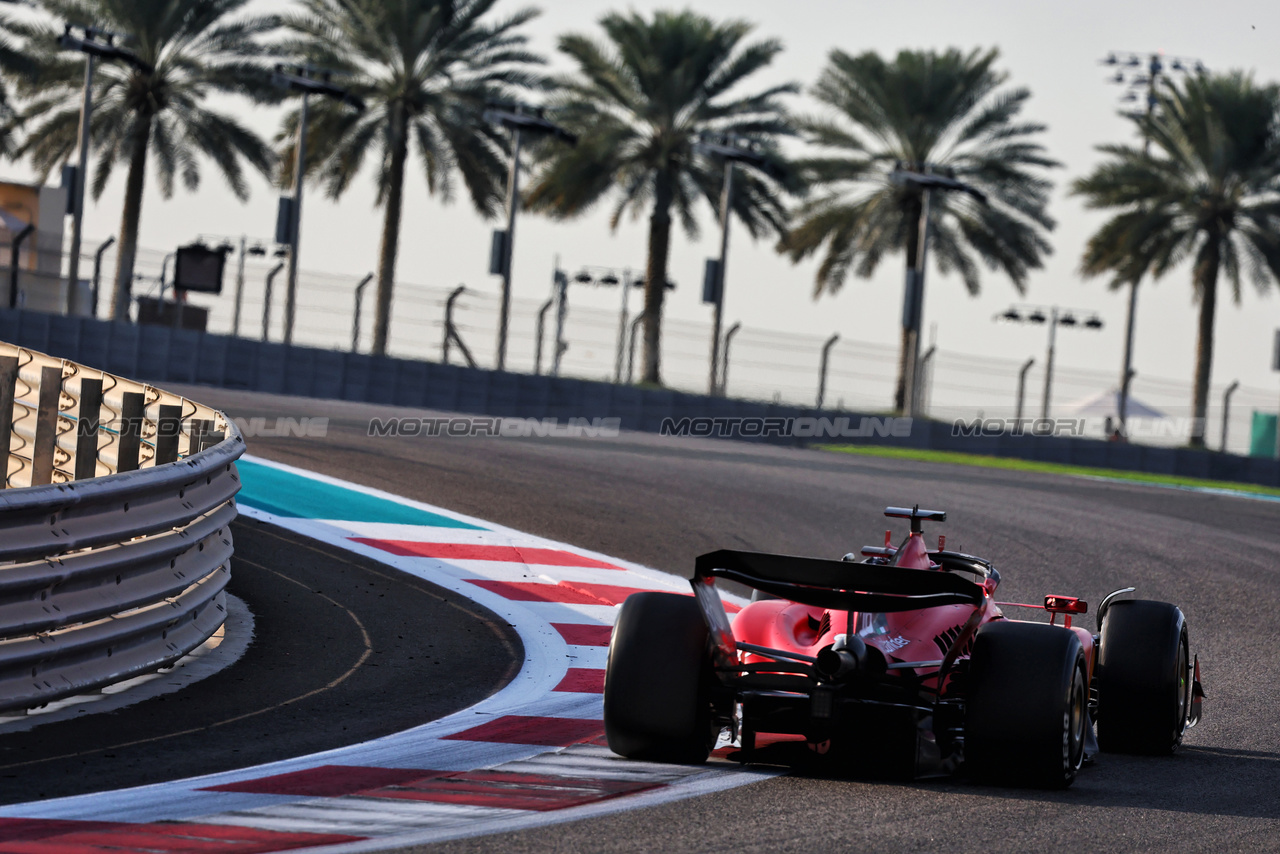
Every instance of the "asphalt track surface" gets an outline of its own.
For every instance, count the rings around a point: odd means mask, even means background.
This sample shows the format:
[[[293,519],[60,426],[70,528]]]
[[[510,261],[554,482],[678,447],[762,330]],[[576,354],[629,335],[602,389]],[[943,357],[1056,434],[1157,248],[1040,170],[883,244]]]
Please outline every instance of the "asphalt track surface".
[[[1171,759],[1104,755],[1065,792],[1011,790],[952,780],[899,784],[802,772],[714,795],[572,823],[430,846],[431,852],[662,851],[1024,850],[1033,846],[1090,850],[1280,850],[1280,630],[1280,503],[1058,476],[876,459],[738,443],[625,434],[615,439],[384,438],[367,436],[369,418],[423,412],[202,389],[192,395],[240,417],[329,417],[326,438],[249,438],[253,453],[686,576],[697,553],[727,547],[833,557],[883,540],[885,505],[913,504],[949,511],[947,546],[990,557],[1003,572],[1000,600],[1035,602],[1048,592],[1077,595],[1095,604],[1111,589],[1132,585],[1145,597],[1178,603],[1187,615],[1193,648],[1204,666],[1207,717]]]
[[[114,789],[249,766],[351,744],[403,730],[477,703],[511,679],[522,656],[520,641],[511,628],[467,599],[372,561],[244,517],[232,525],[236,551],[229,590],[247,603],[255,618],[254,639],[242,658],[227,668],[182,690],[110,712],[40,726],[23,733],[0,734],[0,803],[12,803]]]

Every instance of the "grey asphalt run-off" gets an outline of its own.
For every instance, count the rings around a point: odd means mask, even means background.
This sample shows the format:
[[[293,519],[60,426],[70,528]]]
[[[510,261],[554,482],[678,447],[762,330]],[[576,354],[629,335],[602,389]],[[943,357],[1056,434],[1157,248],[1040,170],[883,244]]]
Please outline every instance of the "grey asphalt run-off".
[[[1133,585],[1143,597],[1174,602],[1184,609],[1204,671],[1207,717],[1171,759],[1104,755],[1065,792],[1000,789],[953,779],[902,784],[795,774],[730,791],[551,827],[432,845],[430,851],[605,851],[1024,850],[1034,846],[1091,850],[1280,850],[1280,633],[1275,629],[1280,590],[1280,503],[1054,475],[882,459],[733,442],[625,434],[612,439],[369,437],[369,418],[425,413],[396,408],[203,389],[188,393],[237,417],[329,418],[324,438],[249,437],[250,452],[685,576],[699,553],[723,547],[831,557],[883,540],[885,528],[902,528],[881,515],[885,506],[914,504],[949,511],[949,521],[932,531],[947,534],[948,546],[993,559],[1003,576],[999,599],[1032,602],[1047,593],[1075,594],[1095,604],[1111,589]]]

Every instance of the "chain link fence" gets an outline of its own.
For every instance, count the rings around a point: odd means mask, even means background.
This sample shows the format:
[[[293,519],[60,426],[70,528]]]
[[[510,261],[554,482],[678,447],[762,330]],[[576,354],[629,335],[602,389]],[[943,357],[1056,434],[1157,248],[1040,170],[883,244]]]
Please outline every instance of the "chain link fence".
[[[729,397],[810,406],[817,400],[825,335],[797,333],[744,326],[733,335],[727,354],[726,390]],[[923,399],[927,415],[944,421],[1014,418],[1022,360],[937,349],[926,362]],[[577,284],[570,284],[563,336],[566,347],[559,365],[561,375],[608,382],[640,379],[644,345],[632,339],[642,300],[635,290],[625,328],[619,310],[593,306]],[[376,280],[364,289],[359,329],[354,329],[357,277],[305,270],[300,273],[295,343],[339,350],[370,350],[376,309]],[[207,331],[280,342],[283,335],[286,274],[282,268],[274,277],[268,302],[268,279],[287,257],[246,256],[237,330],[235,320],[238,255],[228,255],[222,295],[191,294],[191,303],[208,309]],[[830,352],[824,402],[827,408],[883,413],[892,410],[898,365],[898,349],[859,340],[844,333]],[[388,355],[439,362],[445,359],[446,303],[460,283],[396,283]],[[1185,444],[1190,433],[1191,380],[1139,374],[1132,383],[1131,398],[1167,417],[1131,421],[1133,441],[1170,447]],[[555,359],[556,309],[550,300],[512,299],[507,354],[509,371],[549,373]],[[662,331],[662,368],[664,384],[683,391],[708,392],[711,324],[666,316]],[[480,368],[495,364],[499,300],[494,283],[485,281],[482,289],[468,286],[454,302],[453,322],[456,333]],[[1053,374],[1050,418],[1077,419],[1079,403],[1118,387],[1118,373],[1057,365]],[[1278,391],[1241,385],[1231,398],[1227,449],[1247,453],[1253,411],[1275,412],[1280,395]],[[168,297],[174,264],[170,253],[140,248],[135,266],[134,298]],[[88,274],[100,260],[101,276],[98,316],[108,314],[116,261],[114,245],[96,259],[95,243],[87,243],[81,267]],[[1027,374],[1022,411],[1025,418],[1039,418],[1043,410],[1045,354],[1036,352],[1034,365]],[[1223,397],[1229,378],[1212,386],[1206,433],[1211,447],[1218,448],[1222,434]],[[1088,435],[1105,436],[1105,418],[1088,415],[1082,426]],[[27,308],[56,311],[57,300],[45,294]],[[463,365],[462,349],[453,346],[448,360]],[[0,273],[0,289],[10,281],[6,270]],[[10,257],[6,247],[0,246],[0,264]]]

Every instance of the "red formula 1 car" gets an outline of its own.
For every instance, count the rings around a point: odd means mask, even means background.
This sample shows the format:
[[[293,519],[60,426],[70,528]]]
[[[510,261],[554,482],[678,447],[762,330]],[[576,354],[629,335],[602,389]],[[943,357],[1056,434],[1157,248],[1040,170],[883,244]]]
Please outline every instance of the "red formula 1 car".
[[[738,758],[752,760],[758,734],[801,735],[812,750],[849,761],[872,774],[922,776],[962,770],[983,781],[1052,787],[1067,786],[1098,746],[1108,751],[1170,754],[1201,716],[1202,691],[1183,613],[1171,603],[1116,598],[1134,589],[1114,591],[1097,608],[1097,635],[1072,621],[1088,609],[1079,598],[1049,594],[1043,606],[1049,623],[1006,619],[994,596],[1001,577],[989,561],[943,548],[927,549],[921,522],[942,522],[947,514],[915,508],[887,508],[886,516],[910,519],[910,533],[900,546],[864,547],[861,561],[851,554],[838,561],[723,550],[700,556],[691,582],[696,596],[651,592],[630,595],[620,611],[609,651],[604,698],[605,727],[610,748],[624,757],[679,762],[703,762],[725,727],[739,742]],[[714,585],[717,576],[755,588],[754,600],[730,621]]]

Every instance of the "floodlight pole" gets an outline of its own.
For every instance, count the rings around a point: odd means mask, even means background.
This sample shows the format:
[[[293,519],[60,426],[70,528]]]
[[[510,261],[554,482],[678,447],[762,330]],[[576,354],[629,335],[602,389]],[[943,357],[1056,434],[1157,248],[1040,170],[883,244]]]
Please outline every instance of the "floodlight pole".
[[[504,371],[508,335],[511,294],[511,278],[514,242],[514,233],[517,209],[519,202],[519,160],[522,142],[521,130],[517,127],[512,127],[512,148],[509,169],[507,193],[507,228],[503,246],[502,271],[502,286],[496,360],[496,371]]]
[[[512,136],[512,148],[509,169],[507,195],[507,230],[502,243],[501,271],[502,285],[496,359],[496,369],[504,372],[508,337],[515,219],[519,203],[519,160],[523,135],[526,131],[535,136],[549,135],[575,146],[577,137],[546,119],[541,108],[518,103],[512,104],[490,102],[482,117],[487,122],[499,124],[508,129]],[[558,366],[558,352],[555,361]]]
[[[920,402],[917,390],[920,384],[920,333],[923,311],[924,281],[927,257],[932,195],[933,190],[966,192],[982,205],[988,204],[986,194],[975,187],[943,174],[933,173],[931,164],[922,164],[923,173],[904,169],[900,163],[890,175],[890,180],[917,188],[921,194],[921,208],[919,220],[916,265],[907,271],[904,295],[903,329],[906,334],[903,358],[903,408],[908,416],[913,416]]]
[[[89,141],[92,113],[92,89],[96,58],[93,54],[87,54],[79,136],[79,160],[72,192],[74,198],[73,217],[68,274],[67,310],[70,315],[75,311],[82,239],[83,212],[90,140]]]
[[[1141,277],[1139,273],[1129,284],[1130,289],[1126,327],[1127,328],[1118,405],[1119,434],[1123,437],[1127,436],[1128,406],[1133,375],[1132,362],[1138,287]],[[1161,76],[1167,71],[1159,53],[1151,53],[1148,58],[1145,99],[1145,112],[1147,120],[1151,119],[1157,102],[1156,89]],[[1170,70],[1183,72],[1187,71],[1183,63],[1191,60],[1174,58]],[[1149,153],[1150,138],[1144,127],[1142,152],[1145,158]],[[1103,64],[1118,65],[1117,56],[1113,52]],[[1138,65],[1137,54],[1130,54],[1130,60],[1126,64]],[[1119,72],[1113,82],[1125,83],[1123,72]],[[1200,62],[1195,60],[1196,68],[1203,70]]]
[[[56,42],[61,49],[85,53],[87,61],[79,135],[79,164],[72,192],[75,198],[68,290],[68,311],[73,308],[75,287],[79,274],[84,196],[92,113],[92,84],[96,58],[122,61],[148,76],[154,73],[154,67],[130,51],[117,47],[114,42],[117,35],[93,26],[75,26],[67,23],[64,33],[56,38]],[[129,301],[129,293],[118,293],[124,288],[131,287],[131,282],[121,282],[118,277],[113,303],[112,316],[123,313],[127,320]],[[72,29],[82,29],[85,38],[80,38],[72,34]],[[116,311],[123,306],[123,312]]]
[[[919,385],[920,334],[923,314],[924,284],[929,236],[932,190],[926,187],[922,193],[922,204],[918,227],[918,245],[915,270],[909,271],[909,313],[907,331],[907,369],[904,377],[905,381],[904,400],[907,415],[912,418],[917,414],[918,398],[917,390]]]
[[[722,231],[713,316],[713,327],[709,394],[713,396],[723,396],[723,387],[718,387],[717,376],[719,371],[720,349],[724,294],[724,286],[726,279],[727,252],[730,223],[730,209],[733,186],[734,159],[727,157],[725,161],[721,203],[721,211]]]
[[[291,345],[295,323],[297,282],[298,278],[301,213],[305,172],[307,127],[309,116],[309,95],[315,94],[333,98],[351,106],[359,113],[365,109],[364,101],[329,81],[331,72],[304,66],[294,67],[295,74],[282,64],[276,66],[273,79],[276,84],[301,94],[302,98],[295,155],[295,168],[293,198],[289,213],[288,269],[283,342],[287,346]]]
[[[291,347],[294,327],[299,260],[300,230],[306,150],[307,125],[309,116],[309,92],[303,90],[297,141],[295,152],[295,169],[292,205],[290,209],[290,235],[283,344]]]
[[[713,326],[711,344],[711,361],[709,375],[709,395],[716,396],[724,393],[719,387],[721,334],[731,207],[732,203],[734,166],[738,161],[776,177],[776,173],[765,155],[755,151],[751,139],[703,134],[693,146],[694,150],[702,154],[723,157],[725,162],[720,211],[722,229],[720,255],[716,266]]]

